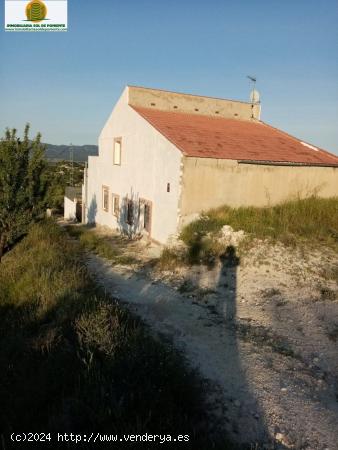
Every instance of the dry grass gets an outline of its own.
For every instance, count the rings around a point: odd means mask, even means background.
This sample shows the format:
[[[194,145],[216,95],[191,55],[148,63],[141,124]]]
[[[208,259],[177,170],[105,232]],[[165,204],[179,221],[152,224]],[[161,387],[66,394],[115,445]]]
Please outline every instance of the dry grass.
[[[315,197],[305,199],[285,202],[275,206],[262,208],[250,207],[232,208],[225,206],[211,210],[202,215],[201,218],[187,225],[182,231],[180,237],[187,246],[186,252],[177,252],[173,249],[167,248],[163,251],[160,261],[160,265],[165,268],[171,269],[180,265],[190,264],[200,264],[213,265],[216,259],[222,256],[225,250],[225,246],[219,239],[219,233],[224,225],[229,225],[236,231],[243,230],[247,237],[240,245],[238,251],[242,254],[252,243],[253,239],[267,239],[273,242],[282,242],[285,246],[299,247],[318,246],[325,245],[334,249],[338,249],[338,198],[322,199]],[[336,277],[336,274],[328,274],[329,278]]]
[[[323,243],[327,245],[337,245],[338,241],[338,198],[323,199],[315,197],[305,199],[285,202],[272,207],[261,208],[251,207],[231,208],[226,206],[209,211],[200,219],[185,227],[181,234],[182,239],[187,245],[196,240],[195,233],[202,236],[215,233],[221,229],[223,225],[230,225],[235,230],[242,230],[254,237],[263,239],[270,238],[282,242],[287,245],[295,245],[302,241],[308,243]]]
[[[129,254],[126,254],[125,249],[126,245],[119,245],[112,239],[106,236],[100,236],[96,234],[94,229],[89,228],[86,226],[76,226],[70,225],[65,228],[72,237],[79,239],[80,243],[83,248],[109,260],[114,264],[129,265],[137,263],[138,259]]]
[[[124,309],[98,290],[91,280],[81,260],[82,251],[78,241],[68,241],[64,231],[50,221],[33,226],[27,237],[5,256],[0,266],[0,417],[4,443],[13,430],[90,432],[129,433],[174,433],[190,434],[193,444],[200,448],[213,448],[215,441],[204,433],[204,428],[209,425],[205,416],[200,382],[194,373],[187,369],[181,357],[172,349],[150,336],[144,326]],[[220,448],[224,448],[225,439],[221,437]]]

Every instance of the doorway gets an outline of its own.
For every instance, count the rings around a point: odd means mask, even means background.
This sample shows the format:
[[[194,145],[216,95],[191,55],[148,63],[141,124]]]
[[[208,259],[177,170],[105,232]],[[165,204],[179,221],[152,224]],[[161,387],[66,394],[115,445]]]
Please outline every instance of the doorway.
[[[152,210],[152,202],[144,199],[140,199],[140,219],[141,231],[145,231],[150,237],[151,234],[151,230]]]

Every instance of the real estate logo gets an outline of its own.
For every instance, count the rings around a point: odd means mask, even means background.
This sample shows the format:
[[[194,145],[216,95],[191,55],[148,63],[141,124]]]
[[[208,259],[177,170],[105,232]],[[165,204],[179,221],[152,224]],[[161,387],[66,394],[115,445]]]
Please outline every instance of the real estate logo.
[[[67,31],[67,0],[50,0],[46,1],[40,0],[33,0],[29,1],[21,0],[5,0],[5,31]]]
[[[45,19],[47,14],[47,9],[45,4],[40,0],[33,0],[27,4],[26,9],[26,16],[29,21],[38,22],[39,22]]]

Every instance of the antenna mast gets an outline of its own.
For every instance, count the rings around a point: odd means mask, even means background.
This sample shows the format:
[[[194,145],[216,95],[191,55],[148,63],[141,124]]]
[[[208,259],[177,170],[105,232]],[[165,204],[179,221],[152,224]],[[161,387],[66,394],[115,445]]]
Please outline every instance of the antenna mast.
[[[70,160],[71,164],[70,179],[70,185],[73,186],[74,184],[74,178],[73,174],[74,168],[74,152],[72,143],[70,143]]]
[[[257,104],[257,100],[255,98],[256,93],[258,94],[255,88],[257,79],[255,76],[249,76],[248,74],[247,78],[249,79],[252,84],[251,99],[250,97],[251,103],[251,117],[253,120],[254,116],[254,108],[256,102]],[[258,103],[259,101],[259,96],[258,98]]]

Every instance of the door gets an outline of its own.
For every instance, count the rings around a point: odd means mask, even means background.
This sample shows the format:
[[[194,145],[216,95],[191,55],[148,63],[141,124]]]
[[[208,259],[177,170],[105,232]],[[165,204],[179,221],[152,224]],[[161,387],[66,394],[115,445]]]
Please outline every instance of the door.
[[[152,210],[152,202],[144,199],[140,199],[140,211],[141,227],[142,231],[146,231],[150,237],[151,234],[151,230]]]

